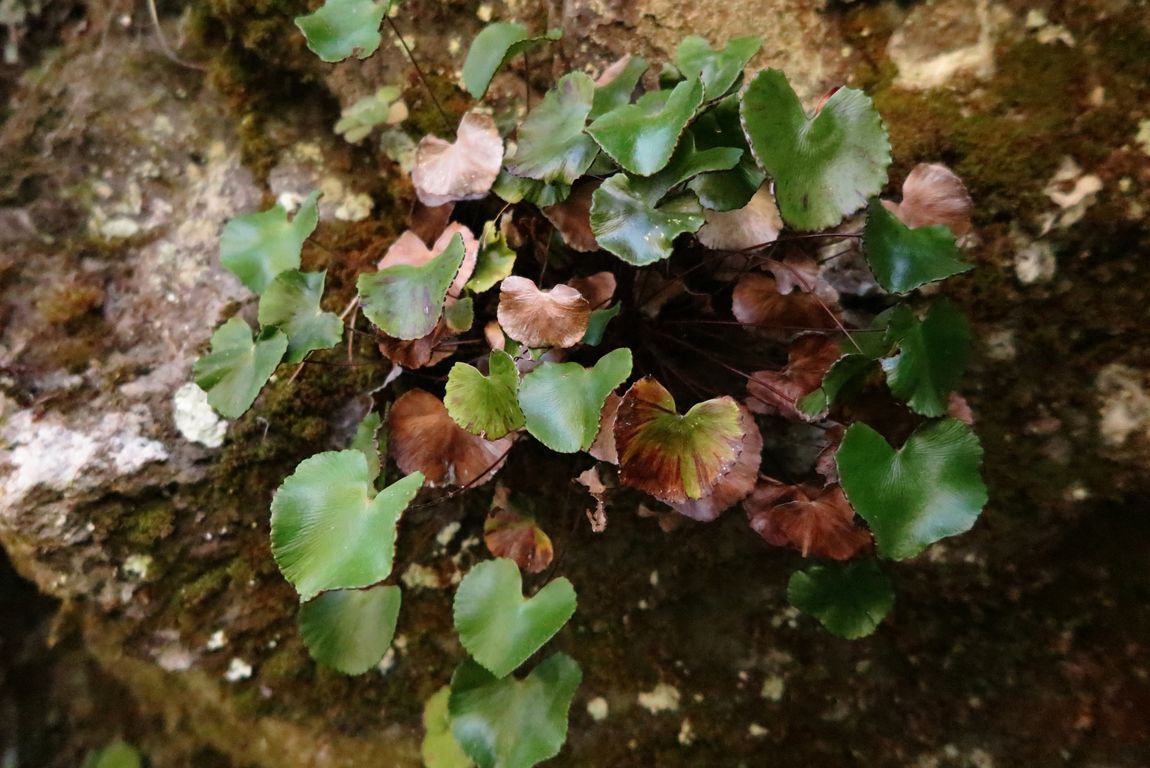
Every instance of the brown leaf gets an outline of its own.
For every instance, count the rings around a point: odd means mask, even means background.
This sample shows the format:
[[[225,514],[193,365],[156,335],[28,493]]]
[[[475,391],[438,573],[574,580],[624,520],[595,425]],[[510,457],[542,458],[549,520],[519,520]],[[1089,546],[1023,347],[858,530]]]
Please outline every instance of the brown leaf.
[[[580,292],[593,310],[601,308],[608,304],[613,297],[617,287],[615,275],[608,271],[602,271],[583,277],[577,277],[570,280],[568,284]]]
[[[429,335],[413,340],[403,340],[382,336],[378,346],[381,353],[393,363],[406,369],[416,369],[435,365],[450,356],[455,351],[453,347],[440,345],[444,340],[451,335],[442,319]]]
[[[747,384],[747,390],[750,396],[746,404],[754,412],[764,414],[776,413],[788,419],[806,420],[796,409],[797,401],[819,388],[826,372],[842,355],[839,342],[832,337],[818,334],[803,334],[793,342],[788,353],[788,365],[780,371],[758,371],[753,373]]]
[[[752,272],[743,276],[737,284],[733,294],[732,311],[739,323],[762,330],[765,334],[775,338],[789,338],[805,330],[829,329],[836,327],[835,320],[819,298],[809,293],[796,293],[782,294],[778,289],[776,278],[767,275]],[[831,311],[837,310],[834,306],[826,304]]]
[[[497,318],[507,335],[531,348],[550,347],[570,348],[582,339],[588,327],[591,309],[587,301],[577,289],[561,284],[545,291],[538,288],[534,282],[525,277],[511,276],[501,282]]]
[[[945,165],[920,163],[908,175],[903,185],[903,200],[899,203],[883,200],[883,205],[894,214],[907,226],[912,228],[940,224],[949,227],[957,238],[970,232],[973,203],[965,186],[959,177]]]
[[[509,491],[500,483],[496,489],[491,508],[484,524],[484,542],[493,556],[510,558],[522,569],[531,573],[539,573],[545,570],[553,561],[554,549],[550,537],[538,525],[534,518],[519,513],[509,502]]]
[[[601,479],[597,467],[593,466],[583,472],[576,478],[577,482],[584,486],[596,502],[595,508],[586,510],[587,517],[591,524],[593,532],[600,533],[605,530],[607,523],[607,516],[605,502],[606,488]]]
[[[478,254],[479,244],[470,230],[464,225],[453,222],[445,228],[429,249],[416,233],[408,230],[401,234],[388,250],[378,265],[379,269],[400,265],[421,266],[440,254],[449,246],[454,235],[459,234],[463,242],[465,255],[464,260],[449,289],[449,294],[456,296],[460,295],[475,269]],[[455,300],[449,296],[449,302]]]
[[[617,414],[622,397],[612,392],[608,394],[605,404],[600,416],[600,426],[599,431],[589,451],[590,455],[597,459],[618,466],[618,456],[615,443],[614,432]]]
[[[775,241],[784,225],[776,207],[775,201],[769,190],[764,186],[757,191],[745,207],[731,211],[705,211],[705,223],[696,236],[700,243],[713,250],[740,251]]]
[[[822,449],[816,458],[815,465],[815,471],[822,476],[827,485],[839,483],[839,476],[836,459],[836,454],[846,429],[840,425],[835,425],[823,433],[827,442],[826,446]]]
[[[469,111],[463,118],[458,128],[456,141],[451,143],[434,136],[425,136],[418,146],[412,180],[420,201],[431,208],[455,201],[481,199],[488,194],[501,169],[503,157],[503,143],[491,116]]]
[[[506,336],[496,320],[491,320],[486,323],[484,327],[484,335],[485,339],[492,350],[504,350],[506,343]]]
[[[414,232],[423,242],[428,243],[434,242],[445,229],[456,204],[450,203],[433,207],[426,206],[416,200],[408,217],[408,229]]]
[[[480,485],[490,480],[502,465],[513,441],[511,436],[489,441],[466,432],[453,421],[442,401],[428,392],[416,389],[405,393],[392,404],[389,417],[391,450],[400,469],[407,474],[418,470],[424,474],[429,485]]]
[[[579,252],[593,252],[601,249],[591,229],[589,218],[593,192],[602,184],[600,180],[587,178],[577,181],[573,186],[571,192],[564,201],[541,209],[544,215],[552,224],[560,234],[565,244],[572,249]]]
[[[744,503],[750,525],[764,540],[773,545],[791,547],[801,552],[804,557],[814,556],[838,560],[847,560],[871,547],[872,539],[869,532],[854,523],[854,513],[840,486],[834,485],[819,489],[808,486],[786,485],[773,480],[765,480]]]
[[[608,85],[616,79],[625,71],[627,66],[632,58],[632,54],[625,54],[605,68],[595,81],[595,87],[600,88]]]
[[[679,514],[703,522],[713,521],[723,512],[749,495],[754,488],[758,477],[763,446],[762,436],[752,414],[744,407],[740,407],[741,423],[745,432],[739,457],[729,471],[722,476],[709,495],[697,500],[670,504]]]
[[[975,420],[973,412],[965,398],[957,392],[953,392],[949,395],[947,412],[948,416],[960,420],[970,426],[974,426]]]

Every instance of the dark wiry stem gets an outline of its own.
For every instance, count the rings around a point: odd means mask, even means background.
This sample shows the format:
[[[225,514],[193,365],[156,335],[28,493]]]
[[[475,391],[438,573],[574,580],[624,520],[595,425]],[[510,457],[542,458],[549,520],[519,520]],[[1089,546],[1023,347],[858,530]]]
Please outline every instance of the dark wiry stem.
[[[431,87],[429,80],[416,60],[394,21],[390,16],[385,16],[387,22],[394,33],[406,55],[416,72],[427,93],[440,116],[448,133],[454,137],[455,131],[450,120]]]

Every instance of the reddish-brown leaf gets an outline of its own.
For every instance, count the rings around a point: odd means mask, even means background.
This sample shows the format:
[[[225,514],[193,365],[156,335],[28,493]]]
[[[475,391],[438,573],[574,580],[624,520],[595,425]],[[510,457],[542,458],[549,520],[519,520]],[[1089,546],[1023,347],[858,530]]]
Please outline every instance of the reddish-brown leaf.
[[[598,251],[600,247],[591,229],[589,218],[593,192],[601,185],[601,180],[587,178],[577,181],[573,186],[571,192],[564,201],[541,209],[543,213],[560,234],[566,245],[577,252],[591,252]]]
[[[818,334],[806,334],[797,338],[790,347],[788,365],[780,371],[756,371],[746,385],[750,396],[747,402],[748,407],[756,413],[769,414],[777,413],[787,419],[806,420],[796,409],[797,401],[814,391],[819,387],[826,372],[842,354],[837,340],[832,337]]]
[[[392,245],[378,265],[379,269],[400,265],[421,266],[440,254],[449,246],[454,235],[459,234],[463,242],[465,254],[464,260],[449,289],[449,302],[454,301],[453,296],[459,296],[475,269],[478,253],[479,243],[469,229],[464,225],[453,222],[445,228],[429,249],[417,234],[409,230],[401,234]]]
[[[531,573],[540,573],[551,564],[554,554],[553,544],[546,532],[541,529],[534,518],[519,513],[509,502],[509,493],[505,486],[498,484],[490,510],[484,524],[484,542],[493,556],[511,558],[522,569]]]
[[[837,327],[831,312],[836,312],[837,308],[812,294],[796,292],[785,294],[780,292],[775,278],[766,274],[751,273],[743,276],[737,284],[733,295],[732,310],[737,320],[744,325],[752,326],[775,338],[788,338],[806,330],[828,329]]]
[[[846,561],[872,547],[872,538],[869,532],[855,524],[854,513],[840,486],[834,485],[819,489],[808,486],[786,485],[773,480],[765,480],[743,504],[751,527],[769,544],[797,549],[805,557],[813,556]]]
[[[618,456],[615,442],[614,431],[617,414],[622,397],[613,393],[609,393],[600,417],[600,426],[599,431],[589,451],[590,455],[597,459],[611,464],[618,465]]]
[[[454,347],[444,345],[445,340],[451,335],[442,319],[429,335],[413,340],[403,340],[381,336],[378,346],[381,353],[393,363],[406,369],[416,369],[435,365],[454,353]]]
[[[392,404],[389,416],[391,452],[403,473],[419,471],[424,474],[429,485],[480,485],[490,480],[502,465],[513,441],[512,435],[491,442],[467,432],[455,424],[441,400],[428,392],[416,389],[405,393]]]
[[[739,251],[776,241],[784,224],[778,212],[774,198],[767,188],[763,187],[756,192],[745,207],[731,211],[705,211],[706,222],[696,235],[699,242],[709,249],[718,250]]]

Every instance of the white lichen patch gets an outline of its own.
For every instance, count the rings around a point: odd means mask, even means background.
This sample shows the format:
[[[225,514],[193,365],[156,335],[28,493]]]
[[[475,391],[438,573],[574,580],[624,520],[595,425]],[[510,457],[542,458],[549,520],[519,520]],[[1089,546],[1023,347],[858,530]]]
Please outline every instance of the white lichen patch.
[[[1057,268],[1057,262],[1052,245],[1048,242],[1040,240],[1025,242],[1019,247],[1014,256],[1014,266],[1016,275],[1019,281],[1025,285],[1048,282],[1055,276]]]
[[[609,716],[609,705],[605,698],[600,696],[591,699],[588,703],[586,708],[589,715],[594,722],[602,722]]]
[[[776,675],[772,675],[765,679],[761,688],[760,693],[761,697],[772,702],[779,702],[785,693],[786,683],[783,677]]]
[[[1135,141],[1140,147],[1145,154],[1150,155],[1150,119],[1139,121],[1138,130],[1135,137]]]
[[[206,650],[211,651],[219,650],[225,647],[228,642],[228,638],[224,630],[218,629],[210,635],[205,645]]]
[[[680,745],[685,746],[689,746],[694,743],[696,736],[693,726],[689,718],[684,718],[681,723],[677,739]]]
[[[639,692],[638,697],[638,704],[652,714],[664,712],[672,712],[678,710],[681,698],[680,692],[674,686],[664,683],[659,683],[650,692]]]
[[[1120,364],[1111,364],[1102,369],[1097,376],[1095,385],[1101,400],[1099,412],[1099,433],[1104,444],[1119,448],[1138,435],[1150,440],[1150,373]]]
[[[748,727],[748,735],[753,738],[762,738],[769,734],[769,730],[766,728],[756,723],[751,723]]]
[[[1058,227],[1067,228],[1081,220],[1087,211],[1097,200],[1097,195],[1103,188],[1103,183],[1100,177],[1094,174],[1086,174],[1072,157],[1066,156],[1062,160],[1057,171],[1044,188],[1044,192],[1060,209],[1054,219]]]
[[[212,448],[217,448],[222,445],[228,424],[225,420],[221,419],[208,402],[207,395],[195,382],[188,382],[180,387],[173,396],[173,416],[177,430],[187,440]]]
[[[13,505],[37,486],[63,490],[77,486],[94,487],[110,478],[133,474],[152,462],[166,461],[169,455],[162,443],[141,436],[144,417],[134,412],[108,412],[94,425],[71,427],[50,419],[38,420],[29,409],[12,414],[0,433],[5,450],[0,451],[0,464],[11,468],[3,478],[3,496],[7,505]]]
[[[229,682],[237,682],[248,679],[253,675],[253,667],[241,658],[237,657],[233,657],[229,664],[228,670],[225,672],[224,679]]]
[[[1074,37],[1063,25],[1050,22],[1044,12],[1039,9],[1031,9],[1026,16],[1025,25],[1027,30],[1034,34],[1039,43],[1048,44],[1059,42],[1073,48],[1076,44]]]
[[[412,562],[400,577],[403,584],[409,588],[442,589],[449,585],[441,577],[439,571],[431,567],[418,563]]]
[[[136,553],[127,557],[121,566],[121,571],[124,575],[139,581],[143,581],[147,579],[148,574],[153,558],[149,555]]]
[[[439,547],[444,548],[453,540],[460,529],[461,525],[458,521],[454,521],[444,526],[436,535],[436,541]]]

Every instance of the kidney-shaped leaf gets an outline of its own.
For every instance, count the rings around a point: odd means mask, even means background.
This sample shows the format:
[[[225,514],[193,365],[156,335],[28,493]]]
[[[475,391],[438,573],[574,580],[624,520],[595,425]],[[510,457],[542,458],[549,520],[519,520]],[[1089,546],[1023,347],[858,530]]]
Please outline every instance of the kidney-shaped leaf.
[[[600,246],[626,262],[635,266],[645,266],[667,258],[671,255],[673,242],[679,234],[697,232],[705,221],[701,208],[692,194],[688,193],[668,201],[657,208],[658,199],[652,199],[640,181],[621,173],[609,177],[593,194],[590,215],[591,230]]]
[[[524,377],[520,385],[519,402],[524,413],[528,432],[550,449],[563,453],[571,453],[590,448],[595,439],[607,396],[631,375],[632,357],[629,349],[619,348],[605,355],[590,369],[575,363],[544,363]]]
[[[869,206],[863,236],[863,250],[876,279],[885,290],[896,293],[906,293],[919,287],[972,269],[973,265],[960,260],[953,233],[944,225],[932,225],[910,229],[876,199]]]
[[[668,163],[683,131],[703,100],[703,85],[697,78],[681,82],[669,95],[659,92],[647,93],[634,104],[624,104],[600,116],[587,127],[587,131],[611,158],[628,171],[643,176],[654,174]]]
[[[426,136],[420,141],[411,178],[420,201],[426,206],[435,207],[456,201],[480,199],[487,196],[501,170],[504,145],[493,120],[489,115],[470,111],[461,119],[455,142],[448,142],[435,136]]]
[[[211,352],[197,360],[194,366],[195,383],[208,394],[208,403],[222,415],[228,418],[238,418],[249,408],[282,359],[288,347],[288,339],[279,329],[267,329],[253,340],[251,328],[241,318],[233,317],[214,332],[211,339]]]
[[[465,250],[461,236],[455,235],[443,252],[421,266],[401,265],[386,268],[374,273],[360,275],[357,285],[361,306],[366,317],[388,335],[402,340],[412,340],[426,336],[434,330],[441,316],[448,290],[464,262]]]
[[[863,423],[855,423],[848,429],[836,454],[841,483],[852,506],[871,528],[881,556],[901,560],[916,556],[931,544],[943,538],[968,531],[974,524],[987,500],[987,491],[979,472],[983,450],[971,428],[959,420],[949,418],[928,423],[915,431],[901,449],[894,450],[878,432]]]
[[[464,661],[452,676],[449,710],[452,733],[464,752],[481,768],[529,768],[558,754],[566,740],[568,712],[575,693],[583,678],[578,663],[560,652],[540,663],[525,679],[498,678],[471,660]]]
[[[815,618],[831,633],[846,639],[858,639],[872,634],[893,606],[895,596],[888,578],[873,559],[847,564],[837,563],[813,566],[793,574],[788,585],[788,600],[794,607]]]
[[[550,30],[545,35],[533,37],[523,25],[511,22],[497,22],[488,25],[474,38],[463,66],[462,77],[465,88],[476,100],[483,97],[495,73],[507,62],[516,56],[523,54],[543,43],[558,40],[561,36],[561,30]]]
[[[771,545],[795,548],[805,557],[819,557],[846,561],[871,548],[872,540],[867,530],[855,523],[855,514],[838,484],[821,488],[803,485],[787,485],[766,478],[755,490],[752,496],[743,503],[750,527]]]
[[[942,300],[933,305],[923,319],[919,320],[907,305],[898,305],[891,314],[887,332],[887,343],[898,347],[898,353],[881,361],[891,393],[906,402],[914,412],[930,417],[938,417],[947,414],[950,394],[958,385],[966,366],[971,338],[969,326],[963,314],[950,301]]]
[[[283,206],[277,205],[266,211],[234,217],[225,226],[220,238],[220,259],[223,266],[236,275],[244,285],[260,295],[280,272],[300,268],[300,255],[303,243],[315,229],[318,221],[317,203],[320,192],[312,192],[303,202],[290,221]]]
[[[511,502],[510,493],[506,486],[499,484],[496,489],[490,510],[484,524],[484,541],[489,551],[497,558],[509,558],[522,569],[530,573],[541,573],[551,564],[554,554],[553,542],[534,517],[519,512]]]
[[[945,225],[958,237],[965,235],[971,228],[970,214],[974,204],[962,180],[946,166],[935,163],[920,163],[913,168],[904,181],[902,202],[896,203],[883,200],[884,207],[899,218],[906,226],[913,228],[938,224]]]
[[[430,485],[445,485],[470,486],[487,482],[501,467],[512,444],[513,435],[490,441],[472,434],[457,425],[441,400],[428,392],[416,389],[407,392],[395,401],[389,413],[390,441],[393,454],[400,469],[405,472],[422,472]]]
[[[516,258],[516,252],[509,246],[506,234],[498,230],[494,221],[489,221],[484,224],[480,240],[474,272],[466,284],[466,288],[476,293],[485,292],[511,274]]]
[[[595,87],[591,78],[580,72],[572,72],[562,78],[537,107],[531,111],[519,127],[517,135],[518,144],[513,154],[506,158],[506,167],[511,174],[550,183],[557,182],[569,186],[586,172],[600,150],[594,141],[583,132],[593,102]]]
[[[747,497],[756,486],[762,457],[763,441],[761,433],[752,414],[744,407],[740,407],[741,424],[744,431],[741,449],[737,460],[730,470],[723,474],[708,494],[699,499],[669,504],[680,514],[701,522],[709,522],[714,520],[727,509]]]
[[[273,556],[287,580],[293,584],[304,601],[325,590],[358,588],[373,585],[387,578],[392,572],[397,527],[400,516],[422,486],[424,477],[416,471],[375,494],[366,456],[359,449],[321,453],[304,460],[276,491],[271,507],[271,539]]]
[[[450,718],[448,708],[450,693],[450,685],[444,685],[425,703],[422,720],[425,731],[425,735],[421,745],[421,755],[425,768],[471,768],[475,765],[462,750],[451,731]]]
[[[859,90],[843,87],[832,95],[813,118],[807,116],[799,100],[781,71],[767,68],[758,74],[743,93],[741,111],[744,130],[753,153],[761,166],[775,181],[777,201],[784,221],[800,230],[817,230],[835,226],[847,215],[863,207],[869,197],[877,194],[886,182],[890,156],[890,146],[885,128],[869,97]]]
[[[516,669],[561,629],[575,612],[577,600],[575,590],[566,578],[560,577],[550,582],[531,598],[524,598],[522,591],[522,577],[518,566],[512,559],[500,558],[479,563],[469,571],[458,588],[454,602],[454,622],[462,644],[471,656],[497,677],[504,677]]]
[[[757,37],[743,37],[730,40],[721,51],[714,51],[703,37],[692,35],[681,40],[676,52],[675,64],[686,79],[699,78],[703,84],[705,101],[712,101],[721,97],[730,91],[741,78],[745,66],[761,47],[761,40]]]
[[[360,60],[370,56],[378,49],[381,39],[379,27],[391,4],[391,0],[376,2],[372,0],[326,0],[323,6],[313,13],[295,18],[295,23],[306,38],[308,47],[325,62],[337,62],[354,55]]]
[[[548,290],[542,290],[529,278],[513,275],[503,280],[500,287],[500,296],[497,312],[497,320],[508,336],[531,348],[552,347],[565,348],[573,346],[581,340],[587,330],[592,308],[579,290],[561,283]]]
[[[744,207],[764,182],[765,174],[758,166],[748,147],[740,122],[738,97],[732,95],[702,113],[687,130],[694,138],[696,147],[701,150],[719,147],[741,149],[743,153],[737,166],[729,170],[704,173],[692,179],[687,186],[697,194],[700,203],[707,209],[718,211],[729,211]]]
[[[720,397],[696,404],[683,415],[679,415],[672,395],[655,379],[648,377],[635,383],[623,398],[616,417],[615,438],[619,461],[621,482],[644,491],[663,501],[674,503],[700,499],[709,494],[723,476],[735,463],[742,449],[745,434],[738,403],[730,397]]]
[[[298,619],[301,636],[313,659],[326,666],[348,675],[360,675],[379,663],[390,645],[394,636],[402,595],[399,586],[377,586],[369,589],[343,589],[324,592],[301,606]]]
[[[460,427],[473,434],[493,441],[524,425],[524,417],[517,400],[519,382],[518,371],[511,356],[501,350],[493,350],[489,358],[489,376],[484,376],[477,368],[462,362],[455,363],[448,375],[444,402],[450,416]]]
[[[311,350],[332,348],[341,341],[343,334],[343,323],[336,314],[322,310],[320,303],[324,289],[326,272],[306,273],[294,269],[279,273],[260,298],[258,317],[261,326],[279,328],[287,334],[288,343],[285,361],[298,364]]]

